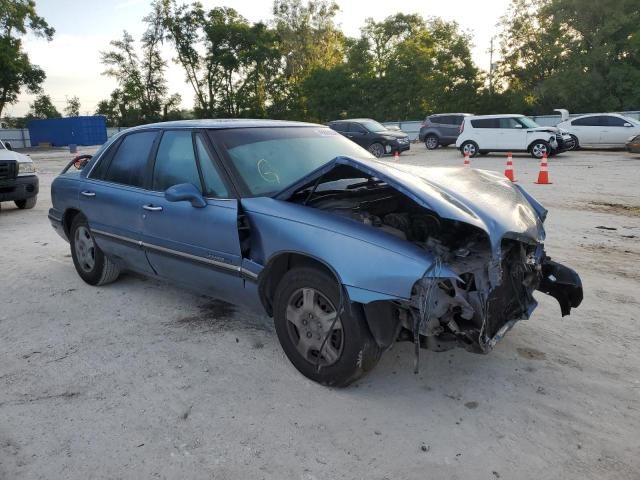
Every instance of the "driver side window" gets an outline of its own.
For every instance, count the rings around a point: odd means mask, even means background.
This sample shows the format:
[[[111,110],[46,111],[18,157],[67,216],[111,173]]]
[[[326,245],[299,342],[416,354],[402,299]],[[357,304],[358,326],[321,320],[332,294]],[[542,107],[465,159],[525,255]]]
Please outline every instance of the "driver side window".
[[[162,137],[158,150],[154,167],[153,177],[152,190],[157,191],[164,191],[168,188],[175,185],[185,183],[192,183],[198,190],[202,192],[202,186],[196,163],[191,131],[185,131],[165,131]]]

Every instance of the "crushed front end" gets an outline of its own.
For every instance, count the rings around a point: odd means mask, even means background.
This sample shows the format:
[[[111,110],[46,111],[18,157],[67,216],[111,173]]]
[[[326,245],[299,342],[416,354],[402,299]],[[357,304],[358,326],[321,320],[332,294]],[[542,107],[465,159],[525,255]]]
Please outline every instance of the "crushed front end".
[[[505,239],[501,245],[499,258],[495,258],[491,251],[476,243],[452,251],[440,246],[435,267],[415,284],[410,302],[406,306],[405,314],[401,316],[405,333],[422,348],[440,351],[459,346],[476,353],[488,353],[518,320],[528,319],[538,304],[532,295],[537,289],[556,298],[560,304],[562,315],[566,315],[582,302],[582,288],[579,276],[571,269],[552,261],[546,255],[542,244],[525,243],[517,240]],[[458,278],[438,278],[439,262],[458,273]]]

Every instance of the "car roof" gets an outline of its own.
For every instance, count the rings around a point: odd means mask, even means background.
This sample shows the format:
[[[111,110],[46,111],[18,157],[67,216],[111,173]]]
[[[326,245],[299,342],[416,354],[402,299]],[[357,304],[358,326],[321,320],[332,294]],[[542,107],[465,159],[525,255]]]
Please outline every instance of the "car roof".
[[[473,115],[472,114],[471,119],[482,119],[501,118],[521,118],[525,116],[521,114],[494,114],[492,115]]]
[[[257,128],[264,127],[325,127],[319,124],[302,122],[279,120],[251,119],[199,119],[197,120],[186,120],[161,122],[143,125],[129,129],[128,131],[159,128],[166,129],[196,128],[213,129]]]
[[[452,113],[446,112],[448,113],[434,113],[427,116],[428,117],[438,116],[449,115],[456,115],[469,116],[473,116],[473,114],[467,113],[459,113],[461,112],[456,113]]]
[[[596,116],[613,116],[621,118],[630,118],[618,113],[591,113],[589,114],[585,114],[575,117],[571,117],[563,121],[570,121],[582,118],[586,118]]]
[[[343,119],[330,121],[329,123],[333,123],[350,122],[360,122],[373,121],[377,121],[370,118],[354,118],[350,119]]]

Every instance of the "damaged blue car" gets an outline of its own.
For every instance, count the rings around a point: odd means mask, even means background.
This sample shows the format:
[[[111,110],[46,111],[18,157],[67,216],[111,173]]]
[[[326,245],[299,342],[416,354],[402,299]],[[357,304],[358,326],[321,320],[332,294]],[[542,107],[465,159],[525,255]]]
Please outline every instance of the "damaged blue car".
[[[488,353],[518,320],[528,318],[537,305],[533,294],[537,290],[557,298],[562,316],[581,303],[583,294],[579,276],[571,269],[551,260],[543,250],[545,209],[524,190],[498,174],[475,169],[418,167],[378,161],[368,152],[327,127],[303,123],[260,120],[205,120],[154,124],[129,129],[111,138],[93,157],[77,158],[52,183],[51,225],[70,243],[73,262],[80,277],[90,285],[102,285],[116,280],[121,272],[132,271],[158,277],[233,303],[253,307],[273,317],[277,334],[285,354],[302,374],[325,385],[346,386],[373,368],[384,351],[397,341],[413,341],[417,356],[421,348],[440,351],[459,346],[475,353]]]

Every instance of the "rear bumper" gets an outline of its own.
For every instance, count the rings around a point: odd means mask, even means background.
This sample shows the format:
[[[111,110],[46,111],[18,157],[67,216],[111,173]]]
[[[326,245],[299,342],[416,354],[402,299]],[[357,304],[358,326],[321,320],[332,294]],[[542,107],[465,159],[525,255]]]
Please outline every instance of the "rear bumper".
[[[0,181],[0,202],[5,201],[25,200],[38,195],[39,191],[39,178],[35,175],[28,175],[30,176],[19,177],[9,180],[4,180]]]
[[[68,242],[69,240],[65,231],[63,223],[62,215],[55,209],[51,208],[48,214],[48,218],[52,227],[64,240]]]

